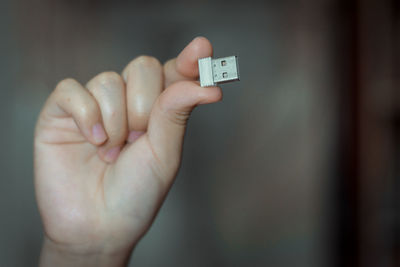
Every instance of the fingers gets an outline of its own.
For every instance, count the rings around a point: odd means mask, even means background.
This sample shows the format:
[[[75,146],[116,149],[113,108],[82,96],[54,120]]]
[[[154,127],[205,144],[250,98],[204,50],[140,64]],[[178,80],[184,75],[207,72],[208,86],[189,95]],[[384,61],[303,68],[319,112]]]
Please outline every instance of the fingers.
[[[75,121],[81,132],[90,143],[102,146],[98,151],[100,157],[107,162],[113,162],[117,157],[127,137],[132,142],[140,136],[147,130],[152,129],[150,136],[151,141],[160,145],[158,150],[162,151],[164,145],[167,151],[161,154],[181,153],[176,148],[180,149],[187,118],[194,107],[199,104],[211,103],[221,99],[222,94],[219,88],[200,88],[195,82],[183,81],[198,78],[198,58],[212,56],[212,47],[209,41],[203,37],[198,37],[193,40],[180,54],[177,58],[169,61],[163,67],[156,58],[142,56],[132,61],[125,69],[123,73],[124,80],[116,73],[104,73],[97,76],[87,84],[88,91],[76,81],[69,79],[60,83],[47,104],[45,112],[51,116],[71,116]],[[181,82],[174,84],[161,94],[164,87],[181,80]],[[168,142],[169,137],[172,141]],[[126,90],[124,81],[126,81]]]
[[[123,77],[127,85],[127,101],[129,134],[128,141],[132,142],[139,137],[146,131],[150,115],[153,105],[163,89],[164,79],[166,77],[165,84],[167,86],[173,82],[181,80],[193,79],[198,76],[198,72],[197,59],[203,57],[212,56],[212,47],[209,41],[203,37],[198,37],[193,40],[180,54],[177,58],[169,61],[162,67],[158,60],[152,57],[146,56],[141,56],[133,60],[123,71]]]
[[[197,78],[199,74],[198,71],[198,64],[197,62],[199,58],[208,57],[212,56],[213,52],[212,46],[209,40],[204,37],[196,37],[192,42],[188,44],[178,56],[178,57],[170,60],[166,62],[164,66],[165,84],[166,87],[173,83],[177,81],[188,80],[192,80]]]
[[[147,134],[152,147],[159,160],[171,169],[177,168],[179,164],[184,134],[187,121],[191,112],[197,105],[217,102],[222,99],[222,90],[218,87],[213,87],[203,88],[199,86],[197,82],[189,81],[182,81],[174,84],[167,88],[160,96],[155,104],[150,117],[149,125]]]
[[[50,118],[59,118],[72,117],[81,132],[89,142],[95,145],[99,145],[106,141],[107,136],[102,125],[102,118],[100,109],[94,97],[78,82],[72,79],[65,79],[58,84],[56,88],[47,101],[42,112],[41,118],[45,117]]]
[[[107,142],[102,147],[98,149],[98,153],[101,158],[107,162],[114,162],[118,156],[121,149],[125,142],[128,133],[128,129],[126,107],[126,98],[125,85],[120,75],[113,72],[105,72],[98,75],[88,82],[87,87],[96,100],[100,108],[103,122],[108,138]]]
[[[129,129],[130,133],[128,141],[132,142],[142,134],[147,128],[149,117],[154,103],[160,94],[163,88],[163,70],[159,61],[155,58],[147,56],[141,56],[130,62],[123,72],[123,76],[127,85],[127,99],[128,121]]]

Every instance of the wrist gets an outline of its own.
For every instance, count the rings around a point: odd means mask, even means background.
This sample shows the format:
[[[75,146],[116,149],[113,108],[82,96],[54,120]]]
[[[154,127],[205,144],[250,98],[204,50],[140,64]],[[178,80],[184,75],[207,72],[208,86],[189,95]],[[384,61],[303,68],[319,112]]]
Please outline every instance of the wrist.
[[[122,249],[110,251],[103,249],[90,250],[80,247],[74,247],[55,243],[45,236],[40,257],[40,267],[54,266],[65,267],[63,266],[86,267],[92,266],[101,267],[120,267],[127,266],[133,248]]]

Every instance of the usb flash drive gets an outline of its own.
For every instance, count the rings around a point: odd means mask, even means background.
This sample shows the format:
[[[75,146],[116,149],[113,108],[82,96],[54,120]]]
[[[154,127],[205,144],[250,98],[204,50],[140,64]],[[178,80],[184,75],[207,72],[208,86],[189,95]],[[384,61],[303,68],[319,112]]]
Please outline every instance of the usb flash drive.
[[[200,84],[202,87],[215,86],[220,83],[224,83],[234,81],[240,81],[239,77],[238,60],[237,56],[231,56],[229,57],[220,58],[216,59],[212,59],[211,57],[203,58],[199,59],[198,62],[199,70]]]

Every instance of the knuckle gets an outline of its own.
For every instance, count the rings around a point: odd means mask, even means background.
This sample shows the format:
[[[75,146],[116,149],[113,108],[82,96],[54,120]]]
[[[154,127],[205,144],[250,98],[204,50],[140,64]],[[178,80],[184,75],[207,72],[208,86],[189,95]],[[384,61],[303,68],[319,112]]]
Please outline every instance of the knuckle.
[[[108,72],[103,72],[94,77],[91,81],[88,82],[86,86],[89,90],[89,91],[93,93],[96,92],[100,93],[105,90],[123,90],[124,86],[124,83],[121,76],[117,73],[112,71],[106,71]]]
[[[162,73],[163,67],[159,60],[157,58],[150,56],[145,55],[141,55],[132,60],[123,71],[123,75],[126,81],[127,80],[128,80],[132,72],[143,69],[149,70],[156,73]]]
[[[190,111],[181,111],[173,110],[166,114],[166,115],[171,122],[177,125],[181,126],[185,126],[190,116]]]
[[[139,56],[131,62],[132,65],[144,68],[161,68],[162,66],[159,60],[154,57],[145,55],[140,55],[142,56]]]
[[[74,79],[70,78],[66,78],[66,79],[61,80],[57,85],[55,89],[56,91],[60,91],[67,90],[75,85],[76,85],[77,81]]]
[[[160,110],[160,111],[168,120],[174,124],[181,126],[185,126],[191,114],[192,109],[184,109],[182,110],[171,108],[171,104],[169,102],[166,98],[160,98],[159,101],[158,106]]]
[[[111,71],[107,71],[109,72],[104,72],[99,74],[96,79],[99,85],[106,87],[113,87],[116,85],[121,85],[122,83],[122,79],[120,75],[115,72]]]

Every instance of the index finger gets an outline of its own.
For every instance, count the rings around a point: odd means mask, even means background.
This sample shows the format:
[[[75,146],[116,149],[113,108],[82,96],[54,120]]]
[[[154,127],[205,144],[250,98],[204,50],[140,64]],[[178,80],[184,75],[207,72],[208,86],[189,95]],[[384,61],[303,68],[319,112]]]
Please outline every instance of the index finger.
[[[188,80],[192,80],[197,79],[199,75],[198,66],[197,62],[199,58],[208,57],[212,56],[213,52],[212,46],[210,42],[207,38],[203,37],[197,37],[189,43],[176,58],[170,60],[165,63],[164,67],[165,87],[167,87],[171,84],[178,81]]]

